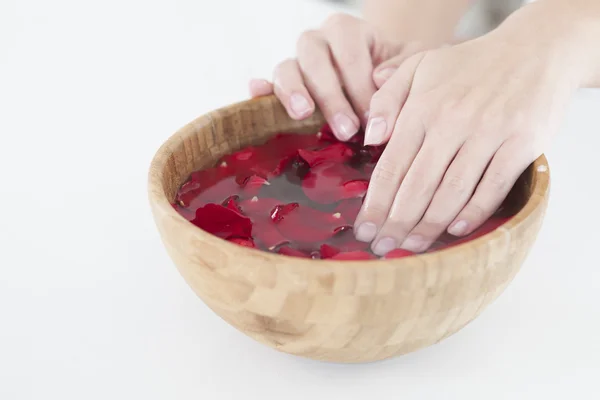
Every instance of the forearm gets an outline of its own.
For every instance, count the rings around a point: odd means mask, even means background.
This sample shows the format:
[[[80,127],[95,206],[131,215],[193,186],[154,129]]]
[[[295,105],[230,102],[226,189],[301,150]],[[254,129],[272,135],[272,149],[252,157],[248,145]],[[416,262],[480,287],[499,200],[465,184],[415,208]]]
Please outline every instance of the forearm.
[[[364,0],[363,12],[365,19],[384,32],[392,39],[404,41],[419,41],[430,46],[438,46],[453,40],[456,26],[471,4],[473,0]]]
[[[515,35],[530,36],[530,38],[522,37],[514,37],[515,43],[519,41],[535,40],[539,43],[558,48],[557,57],[566,57],[579,79],[579,87],[600,87],[600,0],[538,0],[517,11],[500,26],[499,31],[506,33],[506,29],[515,31]]]

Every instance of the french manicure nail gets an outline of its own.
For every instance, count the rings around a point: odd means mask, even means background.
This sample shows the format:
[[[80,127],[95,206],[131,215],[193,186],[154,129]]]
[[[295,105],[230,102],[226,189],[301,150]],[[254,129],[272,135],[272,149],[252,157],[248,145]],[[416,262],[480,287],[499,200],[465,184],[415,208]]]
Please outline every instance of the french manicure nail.
[[[409,235],[404,241],[400,247],[403,249],[408,250],[414,252],[420,252],[424,251],[427,243],[422,236],[418,235]]]
[[[290,98],[290,106],[293,112],[299,117],[304,116],[312,110],[310,104],[305,97],[297,93],[293,93]]]
[[[356,231],[356,236],[355,234],[357,240],[363,242],[371,242],[375,238],[377,231],[375,224],[368,222],[366,222],[359,225]]]
[[[385,137],[387,129],[387,124],[384,118],[377,117],[369,120],[365,133],[365,137],[364,142],[365,145],[378,145],[382,143]]]
[[[393,238],[389,237],[385,237],[381,239],[374,245],[373,251],[376,255],[383,256],[392,250],[396,249],[396,242]]]
[[[453,224],[448,228],[448,233],[454,236],[463,236],[467,231],[468,226],[467,222],[463,220],[459,220]]]
[[[338,134],[341,139],[346,140],[350,139],[353,135],[357,133],[358,127],[354,123],[347,115],[342,113],[337,113],[333,118],[333,122],[334,128]]]

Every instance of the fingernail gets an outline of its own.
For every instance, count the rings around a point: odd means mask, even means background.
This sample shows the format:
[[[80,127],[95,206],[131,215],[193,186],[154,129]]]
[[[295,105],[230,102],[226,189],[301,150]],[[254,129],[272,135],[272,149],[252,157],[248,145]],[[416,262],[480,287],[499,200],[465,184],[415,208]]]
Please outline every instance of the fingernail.
[[[297,116],[301,117],[305,115],[311,111],[311,107],[310,104],[305,97],[299,94],[295,93],[290,96],[290,106],[292,110]]]
[[[387,237],[385,237],[381,239],[374,245],[373,251],[376,255],[383,256],[392,250],[396,249],[396,242],[393,238]]]
[[[421,252],[425,250],[427,243],[422,236],[418,235],[410,235],[405,239],[400,248],[414,252]]]
[[[338,134],[341,139],[346,140],[350,139],[353,135],[357,133],[358,127],[354,123],[347,115],[342,113],[337,113],[333,118],[333,122],[334,128]]]
[[[467,222],[463,220],[459,220],[453,224],[448,228],[448,233],[454,236],[464,236],[467,231],[468,226]]]
[[[366,222],[359,225],[356,231],[355,237],[358,241],[365,242],[371,242],[375,238],[377,231],[375,224],[368,222]]]
[[[395,68],[386,68],[381,70],[376,73],[377,78],[381,79],[382,80],[387,80],[395,73],[397,69]]]
[[[382,143],[385,137],[387,129],[387,124],[385,120],[381,117],[377,117],[369,120],[365,133],[365,137],[364,142],[365,145],[378,145]]]

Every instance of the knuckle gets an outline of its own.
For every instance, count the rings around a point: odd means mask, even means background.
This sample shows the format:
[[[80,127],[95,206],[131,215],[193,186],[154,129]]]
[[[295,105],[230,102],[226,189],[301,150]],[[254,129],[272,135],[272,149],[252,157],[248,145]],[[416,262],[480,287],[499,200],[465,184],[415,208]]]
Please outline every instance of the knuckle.
[[[374,170],[372,175],[372,179],[377,182],[381,182],[385,184],[391,183],[398,179],[399,172],[397,164],[391,160],[386,157],[381,157]]]
[[[355,18],[347,14],[341,13],[335,13],[326,19],[323,26],[328,29],[343,29],[356,22]]]
[[[302,53],[310,49],[321,40],[321,36],[319,32],[315,30],[307,30],[302,33],[299,37],[297,41],[297,49],[298,53]]]
[[[504,173],[498,172],[494,172],[492,173],[491,173],[488,180],[488,184],[490,188],[496,191],[502,192],[506,190],[508,184],[508,180]]]
[[[436,182],[428,177],[426,173],[415,170],[413,170],[411,176],[405,179],[403,183],[402,182],[404,192],[408,198],[421,199],[426,197],[430,194],[434,192],[437,187]]]
[[[462,176],[458,175],[454,175],[447,177],[444,181],[444,186],[450,191],[456,194],[463,194],[466,189],[466,180]]]

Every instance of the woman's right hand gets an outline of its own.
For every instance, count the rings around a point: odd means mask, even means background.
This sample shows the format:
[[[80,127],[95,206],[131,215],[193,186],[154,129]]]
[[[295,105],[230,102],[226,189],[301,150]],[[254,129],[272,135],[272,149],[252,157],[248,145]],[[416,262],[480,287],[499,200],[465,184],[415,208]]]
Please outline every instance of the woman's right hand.
[[[385,38],[365,21],[346,14],[336,14],[329,18],[319,30],[306,31],[300,37],[297,43],[297,58],[284,60],[274,70],[272,83],[265,80],[257,79],[250,81],[250,91],[252,98],[274,93],[283,104],[291,118],[299,120],[309,117],[318,106],[338,139],[344,141],[350,139],[366,123],[371,98],[376,91],[396,70],[396,65],[385,64],[378,68],[381,63],[395,56],[394,61],[400,64],[402,60],[426,49],[418,43],[393,43]]]

